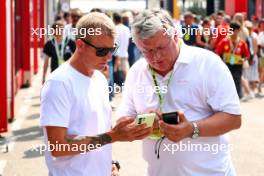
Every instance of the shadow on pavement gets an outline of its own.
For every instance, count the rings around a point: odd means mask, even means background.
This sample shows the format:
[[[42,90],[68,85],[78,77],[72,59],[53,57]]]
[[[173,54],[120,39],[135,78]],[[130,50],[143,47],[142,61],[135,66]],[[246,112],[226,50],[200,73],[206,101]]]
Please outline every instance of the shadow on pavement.
[[[40,103],[36,103],[38,104],[33,104],[32,107],[40,107]]]
[[[23,158],[26,159],[26,158],[30,159],[28,158],[33,158],[42,157],[44,154],[44,152],[43,152],[45,148],[44,147],[42,144],[41,146],[39,145],[35,148],[32,147],[31,149],[25,151],[24,154]]]
[[[39,118],[40,116],[40,114],[38,113],[34,114],[33,114],[27,117],[27,120],[34,120]]]
[[[39,138],[43,136],[43,132],[41,128],[39,126],[35,126],[33,127],[32,127],[24,129],[13,131],[13,134],[16,139],[16,141],[25,141],[36,140],[34,139]]]
[[[32,97],[30,98],[32,99],[40,99],[40,96],[34,96]]]

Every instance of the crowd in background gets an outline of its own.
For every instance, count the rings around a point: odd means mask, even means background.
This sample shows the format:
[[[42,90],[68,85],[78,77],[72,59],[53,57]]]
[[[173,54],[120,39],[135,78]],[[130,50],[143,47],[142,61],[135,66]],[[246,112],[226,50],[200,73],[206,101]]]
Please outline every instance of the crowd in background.
[[[232,17],[226,15],[222,10],[216,13],[199,20],[196,15],[190,12],[185,13],[180,21],[175,21],[175,27],[177,30],[177,34],[181,37],[185,44],[200,47],[216,53],[227,65],[233,77],[237,92],[242,101],[247,101],[256,97],[264,97],[261,87],[264,81],[264,19],[258,19],[254,17],[247,19],[244,13],[237,13]],[[113,55],[113,59],[109,62],[107,67],[102,71],[108,80],[109,86],[109,97],[111,101],[114,96],[115,85],[122,87],[129,69],[138,59],[142,58],[140,51],[132,40],[130,32],[132,19],[138,14],[130,11],[126,11],[121,13],[117,12],[110,13],[116,27],[117,35],[116,41],[118,48],[117,52]],[[74,52],[75,48],[75,36],[72,31],[83,14],[79,9],[73,9],[63,14],[59,14],[56,18],[52,28],[64,28],[64,34],[55,34],[49,37],[43,49],[44,66],[43,73],[43,82],[44,84],[49,64],[52,72],[61,64],[69,59]],[[118,172],[120,166],[118,162],[113,162],[114,169],[113,174]],[[101,9],[92,9],[91,12],[97,12],[104,13]],[[116,106],[112,104],[113,109]]]
[[[242,101],[247,101],[256,97],[263,97],[261,87],[264,80],[264,19],[258,19],[254,16],[247,20],[246,14],[241,13],[237,13],[232,17],[225,14],[224,11],[220,11],[199,20],[195,14],[188,12],[184,13],[180,21],[175,21],[175,27],[185,44],[204,48],[217,53],[227,65],[231,72],[235,82],[238,94]],[[114,90],[117,85],[122,87],[128,70],[142,55],[131,38],[130,31],[130,24],[137,13],[130,11],[125,11],[121,13],[117,12],[107,13],[113,20],[116,25],[117,33],[117,37],[116,42],[119,48],[113,58],[109,63],[107,68],[103,71],[108,79],[110,90],[110,102],[114,95]],[[52,58],[50,63],[53,63],[52,70],[60,65],[60,61],[56,62],[53,60],[59,60],[58,54],[62,53],[62,58],[64,50],[68,51],[68,56],[64,58],[65,62],[69,57],[69,53],[74,53],[74,47],[62,48],[68,45],[62,43],[66,41],[70,42],[76,40],[71,31],[75,26],[80,18],[84,14],[78,9],[72,9],[71,11],[57,16],[54,24],[64,28],[66,40],[58,39],[58,48],[53,41],[54,48],[45,44],[44,51],[44,56]],[[43,81],[45,81],[45,78],[48,62],[45,62],[44,66]],[[104,13],[101,9],[95,9],[90,11]],[[231,36],[235,32],[234,27],[238,32],[238,36]],[[60,38],[57,35],[53,38]],[[52,53],[47,50],[54,50]],[[50,45],[50,41],[46,43]]]
[[[225,14],[224,11],[220,11],[199,20],[194,13],[189,12],[183,13],[181,20],[175,22],[175,26],[177,33],[183,40],[185,44],[204,48],[212,51],[219,55],[227,65],[231,72],[237,89],[238,94],[242,101],[247,101],[253,98],[264,96],[261,89],[264,79],[264,19],[257,19],[254,15],[249,20],[244,13],[237,13],[231,17]],[[108,79],[109,83],[109,96],[111,101],[114,95],[115,86],[121,86],[122,88],[128,69],[139,59],[143,57],[133,41],[130,34],[130,25],[137,13],[130,11],[125,11],[121,13],[115,12],[106,13],[113,18],[117,31],[117,37],[116,42],[118,46],[118,50],[113,56],[113,58],[103,72]],[[83,14],[79,9],[72,9],[72,11],[57,15],[53,27],[57,27],[64,28],[65,36],[54,36],[49,39],[44,47],[43,53],[45,60],[44,64],[43,81],[45,81],[45,77],[49,63],[49,58],[51,58],[51,72],[62,63],[68,59],[75,49],[72,45],[76,35],[72,35],[72,31],[75,27],[78,21]],[[104,13],[101,9],[92,9],[91,12],[97,12]]]
[[[220,56],[227,65],[231,72],[235,82],[238,94],[242,101],[247,101],[256,97],[264,97],[261,89],[264,79],[264,65],[263,63],[264,59],[263,55],[264,43],[264,19],[258,19],[254,16],[247,20],[246,14],[240,13],[236,13],[231,17],[227,15],[222,11],[216,13],[199,21],[196,19],[195,15],[190,12],[184,13],[184,18],[181,22],[182,29],[189,30],[194,29],[198,29],[199,33],[193,33],[189,34],[188,32],[182,35],[182,37],[186,44],[200,47],[211,50]]]

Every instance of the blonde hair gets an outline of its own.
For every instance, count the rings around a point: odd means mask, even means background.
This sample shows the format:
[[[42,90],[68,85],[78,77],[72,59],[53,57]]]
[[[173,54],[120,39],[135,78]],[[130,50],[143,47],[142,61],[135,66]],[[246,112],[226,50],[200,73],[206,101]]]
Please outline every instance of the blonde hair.
[[[233,18],[233,20],[239,22],[241,26],[242,24],[243,26],[244,20],[244,15],[241,13],[236,13]]]
[[[94,35],[88,32],[88,31],[92,31],[90,30],[92,29],[97,32],[94,34],[99,35],[106,35],[115,38],[116,34],[116,31],[115,26],[113,22],[108,16],[103,13],[96,12],[92,12],[88,14],[81,17],[76,26],[78,32],[76,36],[77,40],[79,38],[84,38],[89,40],[90,37]],[[83,30],[84,28],[86,32],[86,34],[85,36],[79,32]]]

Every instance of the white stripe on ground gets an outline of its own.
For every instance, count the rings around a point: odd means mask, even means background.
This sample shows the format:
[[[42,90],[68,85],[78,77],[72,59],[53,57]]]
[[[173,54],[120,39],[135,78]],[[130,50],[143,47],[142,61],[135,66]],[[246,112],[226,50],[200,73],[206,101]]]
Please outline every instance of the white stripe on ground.
[[[7,161],[5,160],[0,160],[0,176],[2,176],[6,165],[7,163]]]
[[[11,129],[12,131],[20,129],[21,126],[23,121],[25,120],[25,117],[24,117],[28,111],[29,107],[29,105],[24,105],[26,106],[21,107],[19,111],[17,116],[20,117],[16,119],[13,123]]]
[[[20,117],[18,118],[12,123],[11,127],[11,131],[15,131],[20,130],[22,125],[24,121],[29,108],[30,108],[30,103],[32,100],[32,95],[30,96],[26,96],[25,100],[23,102],[24,106],[21,107],[18,112],[17,117]],[[8,141],[8,146],[9,152],[12,152],[14,148],[15,144],[15,140],[13,136],[11,136],[7,139]],[[34,89],[30,88],[30,93],[34,92]]]

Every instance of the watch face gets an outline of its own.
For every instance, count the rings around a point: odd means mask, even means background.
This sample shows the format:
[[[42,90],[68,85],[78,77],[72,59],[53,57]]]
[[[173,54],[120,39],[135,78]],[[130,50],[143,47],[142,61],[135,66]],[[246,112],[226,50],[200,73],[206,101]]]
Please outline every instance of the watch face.
[[[192,138],[194,139],[198,137],[200,135],[196,133],[194,134],[193,134]]]

